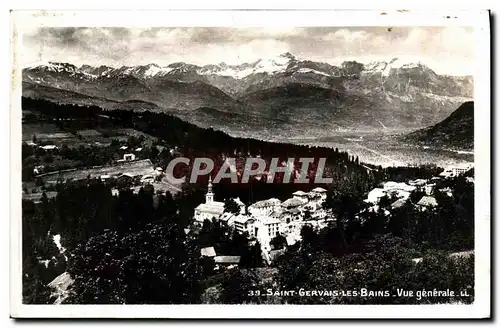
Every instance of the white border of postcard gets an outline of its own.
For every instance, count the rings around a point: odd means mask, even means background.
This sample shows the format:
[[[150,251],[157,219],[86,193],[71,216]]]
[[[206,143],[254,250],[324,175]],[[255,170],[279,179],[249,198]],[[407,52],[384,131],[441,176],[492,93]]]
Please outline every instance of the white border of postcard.
[[[490,38],[489,13],[485,11],[417,11],[395,10],[381,11],[233,11],[183,11],[15,11],[11,12],[11,46],[12,74],[11,97],[11,169],[10,300],[12,317],[37,318],[354,318],[485,318],[490,316],[491,277],[490,204]],[[475,27],[477,37],[475,46],[476,52],[474,81],[475,123],[475,302],[470,305],[252,305],[22,305],[21,208],[21,146],[21,77],[18,56],[21,50],[22,32],[37,26],[132,26],[140,27],[161,26],[221,26],[236,27],[323,26],[446,26],[450,25]]]

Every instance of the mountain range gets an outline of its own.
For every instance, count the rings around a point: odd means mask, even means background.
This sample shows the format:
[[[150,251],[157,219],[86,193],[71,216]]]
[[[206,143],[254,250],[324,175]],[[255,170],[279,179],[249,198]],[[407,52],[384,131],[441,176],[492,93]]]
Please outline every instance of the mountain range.
[[[400,130],[415,129],[434,124],[445,118],[462,103],[473,98],[473,77],[440,75],[421,63],[404,63],[397,59],[364,64],[353,61],[348,61],[336,66],[325,63],[299,59],[288,52],[276,57],[238,65],[221,64],[200,66],[184,63],[174,63],[167,66],[161,66],[154,64],[119,67],[82,65],[78,67],[67,63],[50,63],[23,69],[23,95],[32,98],[38,98],[65,103],[88,105],[92,104],[108,109],[119,108],[168,112],[188,121],[206,127],[210,126],[229,132],[258,136],[265,132],[290,136],[307,133],[320,136],[325,134],[346,131]]]
[[[428,146],[443,148],[467,149],[470,150],[474,149],[474,102],[470,101],[464,103],[444,120],[430,127],[418,130],[407,135],[405,139],[408,141],[413,141]]]

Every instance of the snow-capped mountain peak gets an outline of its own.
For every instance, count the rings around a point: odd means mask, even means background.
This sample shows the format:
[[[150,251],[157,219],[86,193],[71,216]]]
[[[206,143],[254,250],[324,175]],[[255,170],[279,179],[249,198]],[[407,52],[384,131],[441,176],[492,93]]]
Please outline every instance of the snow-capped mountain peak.
[[[368,63],[364,67],[364,72],[377,73],[381,73],[381,75],[386,77],[390,74],[393,69],[409,69],[420,68],[425,71],[426,70],[430,70],[428,67],[420,62],[415,63],[404,61],[398,58],[394,58],[389,61],[376,61]]]
[[[32,66],[27,69],[33,69],[51,72],[61,73],[64,72],[73,73],[77,70],[76,66],[72,65],[72,64],[56,62],[48,62],[47,64],[35,65]]]
[[[285,53],[273,58],[261,60],[259,60],[253,72],[254,73],[274,73],[286,70],[286,69],[292,60],[295,60],[295,57],[289,53]]]
[[[238,65],[228,65],[223,62],[217,65],[207,65],[200,68],[197,73],[201,75],[218,75],[232,77],[236,79],[241,79],[253,74],[263,73],[268,74],[273,74],[285,71],[291,62],[296,60],[295,56],[294,56],[288,52],[277,56],[266,59],[260,59],[252,63],[245,63]]]

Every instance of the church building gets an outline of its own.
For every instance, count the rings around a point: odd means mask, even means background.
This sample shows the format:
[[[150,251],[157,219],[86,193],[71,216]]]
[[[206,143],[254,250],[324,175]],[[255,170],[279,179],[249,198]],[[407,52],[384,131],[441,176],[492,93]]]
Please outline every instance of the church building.
[[[214,200],[214,194],[212,190],[212,181],[210,176],[209,178],[208,189],[205,198],[205,203],[201,204],[195,208],[195,214],[194,216],[195,222],[201,225],[207,219],[211,221],[214,219],[218,219],[224,212],[224,202],[218,202]]]

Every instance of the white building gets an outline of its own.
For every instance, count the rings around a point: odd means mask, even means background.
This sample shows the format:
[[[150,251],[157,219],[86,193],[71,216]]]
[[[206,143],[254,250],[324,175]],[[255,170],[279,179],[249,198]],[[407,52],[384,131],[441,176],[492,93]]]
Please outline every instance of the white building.
[[[448,167],[442,172],[439,175],[443,177],[456,177],[467,172],[468,171],[473,168],[473,164],[464,164],[466,165],[454,166],[450,166]]]
[[[196,223],[201,224],[207,219],[211,221],[214,219],[218,219],[224,212],[224,202],[218,202],[214,200],[214,194],[212,191],[212,183],[211,178],[209,178],[208,189],[205,198],[205,203],[201,204],[195,209],[195,213],[194,218]]]
[[[251,214],[255,216],[268,215],[279,210],[280,208],[281,202],[280,200],[275,198],[259,201],[251,205],[248,209]]]
[[[234,220],[236,217],[236,215],[230,212],[225,212],[219,217],[219,221],[224,224],[230,227],[234,226]]]
[[[364,201],[367,203],[378,204],[381,198],[385,196],[391,197],[394,196],[398,198],[408,199],[412,191],[414,191],[417,187],[413,185],[409,185],[405,183],[401,183],[390,181],[384,183],[382,188],[375,188],[368,193],[368,197]]]
[[[327,190],[323,188],[319,187],[315,187],[317,188],[312,189],[310,193],[309,194],[311,198],[316,199],[318,196],[322,202],[323,201],[326,200],[327,196]]]
[[[306,204],[307,202],[308,201],[304,201],[302,198],[294,197],[292,198],[290,198],[283,202],[282,205],[283,208],[288,210],[293,208],[297,208]]]
[[[269,237],[271,239],[277,236],[281,231],[281,222],[278,218],[267,217],[262,219],[258,221],[261,223],[261,229],[264,229],[264,231]]]
[[[123,159],[125,161],[132,161],[136,159],[136,155],[132,153],[128,153],[130,154],[124,154]]]
[[[297,191],[292,194],[294,198],[301,200],[306,203],[307,202],[309,201],[309,197],[308,193],[307,193],[303,191],[299,190],[300,191]]]
[[[240,214],[239,215],[235,217],[233,221],[234,223],[234,227],[236,231],[242,234],[246,232],[250,238],[254,238],[255,237],[257,233],[256,224],[256,220],[248,215]]]
[[[47,145],[39,147],[45,150],[54,150],[58,149],[58,147],[54,145]]]
[[[436,185],[435,183],[431,184],[427,184],[424,186],[424,190],[426,194],[430,196],[431,195],[432,195],[435,189]]]

